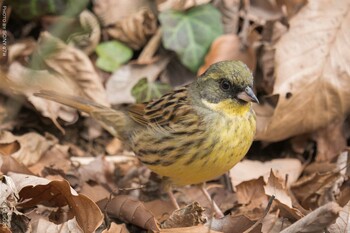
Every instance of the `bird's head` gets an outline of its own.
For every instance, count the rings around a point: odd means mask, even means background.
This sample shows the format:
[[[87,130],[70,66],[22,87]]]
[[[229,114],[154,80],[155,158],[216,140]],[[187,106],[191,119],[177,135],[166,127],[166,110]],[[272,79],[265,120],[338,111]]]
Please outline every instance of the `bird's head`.
[[[231,114],[236,114],[243,113],[249,110],[251,105],[250,102],[254,102],[258,103],[258,100],[253,91],[253,77],[251,72],[245,64],[239,61],[223,61],[211,65],[195,82],[192,87],[199,97],[204,106],[216,111],[219,111]]]

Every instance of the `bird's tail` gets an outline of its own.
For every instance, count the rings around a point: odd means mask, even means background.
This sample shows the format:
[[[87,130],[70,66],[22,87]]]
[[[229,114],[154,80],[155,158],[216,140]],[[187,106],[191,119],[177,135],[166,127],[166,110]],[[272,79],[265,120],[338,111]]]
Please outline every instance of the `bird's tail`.
[[[92,117],[98,121],[104,128],[114,136],[124,139],[125,135],[125,127],[128,122],[128,118],[125,112],[119,111],[84,99],[79,97],[72,96],[60,94],[53,91],[42,90],[38,93],[33,94],[36,96],[43,98],[54,101],[59,103],[76,109],[83,112],[88,113]]]

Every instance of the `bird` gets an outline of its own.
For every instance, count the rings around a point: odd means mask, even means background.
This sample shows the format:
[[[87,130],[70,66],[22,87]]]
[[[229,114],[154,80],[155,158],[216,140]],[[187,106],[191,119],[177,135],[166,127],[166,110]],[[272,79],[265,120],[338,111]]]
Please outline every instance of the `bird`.
[[[213,64],[193,82],[169,92],[158,99],[143,103],[131,104],[124,109],[116,110],[78,97],[65,95],[46,90],[42,90],[34,95],[72,107],[88,114],[102,124],[105,129],[118,138],[133,151],[140,161],[151,170],[165,179],[169,183],[168,187],[201,184],[216,178],[226,173],[246,155],[253,141],[256,130],[256,117],[252,107],[253,102],[260,103],[253,91],[253,75],[247,66],[241,61],[228,60]],[[223,217],[222,212],[214,202],[214,209],[217,217]],[[171,200],[178,209],[177,203],[171,191],[168,191]],[[203,184],[201,189],[206,197],[211,198]]]

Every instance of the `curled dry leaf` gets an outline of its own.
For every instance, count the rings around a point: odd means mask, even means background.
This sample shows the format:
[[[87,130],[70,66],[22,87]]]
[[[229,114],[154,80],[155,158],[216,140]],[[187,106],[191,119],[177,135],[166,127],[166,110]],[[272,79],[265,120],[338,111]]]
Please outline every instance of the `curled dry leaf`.
[[[49,207],[55,207],[57,208],[67,206],[69,207],[65,213],[60,213],[68,216],[75,217],[81,229],[85,232],[94,232],[103,221],[103,216],[101,212],[94,202],[82,194],[78,194],[70,187],[68,182],[64,180],[60,181],[56,180],[52,181],[42,178],[33,176],[14,173],[10,173],[9,175],[14,181],[19,192],[19,196],[22,201],[18,205],[18,207],[25,208],[33,208],[40,204]],[[64,220],[66,218],[60,218]]]
[[[221,61],[228,60],[239,60],[243,62],[253,71],[255,70],[256,60],[256,55],[254,50],[252,46],[245,47],[241,42],[241,39],[237,35],[233,34],[226,34],[228,35],[223,35],[214,40],[212,44],[209,52],[206,56],[204,65],[199,68],[198,73],[199,75],[203,73],[211,64]],[[252,43],[255,39],[253,38],[255,34],[251,34],[250,38]]]
[[[56,143],[57,143],[57,139],[50,137],[46,138],[34,132],[31,132],[20,136],[16,136],[11,133],[7,131],[2,131],[0,134],[0,147],[3,145],[14,145],[18,149],[11,151],[11,156],[25,165],[28,166],[32,165],[39,161],[40,159],[47,150]]]
[[[201,5],[206,4],[210,2],[210,0],[185,0],[187,1],[179,0],[167,0],[160,3],[159,3],[157,7],[159,11],[173,10],[184,11],[190,8]]]
[[[79,16],[79,21],[83,31],[82,33],[77,33],[70,36],[69,40],[69,44],[72,44],[89,55],[94,51],[100,40],[101,35],[101,31],[100,26],[98,20],[94,14],[87,10],[84,10]]]
[[[154,14],[150,9],[144,8],[124,19],[117,21],[114,25],[107,27],[107,32],[111,37],[121,41],[125,43],[130,47],[136,50],[140,49],[144,45],[145,45],[148,39],[156,32],[157,28],[157,19]]]
[[[233,34],[237,34],[239,25],[239,18],[240,0],[221,0],[219,1],[215,1],[212,3],[217,5],[215,6],[218,8],[222,15],[222,21],[224,29],[224,33],[227,34],[231,33]]]
[[[273,94],[279,94],[279,100],[273,114],[268,121],[261,122],[261,115],[257,115],[258,124],[256,137],[258,140],[277,141],[296,135],[311,132],[323,127],[336,119],[343,119],[350,109],[350,90],[349,86],[350,70],[348,65],[350,60],[350,34],[347,26],[350,22],[350,9],[348,1],[337,1],[337,2],[310,0],[306,6],[290,21],[290,29],[280,40],[276,46],[276,77]],[[302,41],[299,40],[302,35]]]
[[[71,93],[75,95],[80,95],[105,106],[110,106],[106,99],[104,88],[98,75],[95,70],[91,60],[80,50],[65,44],[65,43],[49,34],[48,32],[43,32],[39,39],[39,49],[38,54],[44,62],[48,69],[52,70],[64,79],[65,83],[71,88],[63,92],[67,94]],[[48,49],[54,49],[51,53]]]
[[[131,15],[137,12],[142,8],[152,8],[153,1],[147,0],[117,0],[119,1],[111,0],[100,0],[98,1],[94,1],[93,11],[97,15],[101,22],[103,26],[107,26],[112,25],[118,21]]]
[[[132,199],[128,196],[123,195],[119,195],[111,199],[112,200],[105,199],[98,202],[99,207],[104,211],[107,211],[107,214],[111,216],[119,219],[126,222],[134,224],[142,228],[154,231],[159,232],[158,223],[154,216],[150,211],[145,208],[142,202]]]
[[[166,228],[175,228],[184,227],[197,226],[197,225],[205,223],[207,220],[205,215],[204,214],[205,210],[204,208],[200,206],[198,202],[193,203],[186,206],[176,210],[161,224],[161,228],[165,229]]]

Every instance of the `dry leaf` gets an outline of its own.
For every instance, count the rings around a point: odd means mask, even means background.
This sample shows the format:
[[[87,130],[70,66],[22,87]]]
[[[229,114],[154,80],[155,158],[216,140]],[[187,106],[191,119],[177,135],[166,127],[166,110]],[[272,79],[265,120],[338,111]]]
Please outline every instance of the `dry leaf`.
[[[113,222],[112,222],[109,228],[104,230],[102,233],[129,233],[129,232],[125,224],[117,224]]]
[[[253,71],[255,70],[256,60],[256,55],[254,50],[252,46],[247,47],[243,46],[240,39],[237,35],[233,34],[227,34],[221,36],[214,40],[211,46],[210,50],[207,54],[205,58],[205,64],[199,68],[198,73],[199,75],[203,73],[211,64],[221,61],[228,60],[239,60],[243,62]],[[252,37],[251,40],[255,40]]]
[[[222,233],[224,232],[209,229],[207,226],[199,225],[200,226],[186,227],[180,228],[162,229],[158,232],[161,233],[180,233],[178,232],[185,233]]]
[[[275,199],[286,205],[291,208],[292,208],[292,201],[290,197],[287,192],[285,185],[285,179],[280,177],[277,177],[274,173],[272,169],[271,170],[270,175],[267,183],[264,187],[265,193],[270,196],[275,196]]]
[[[275,1],[269,1],[251,0],[250,2],[250,6],[249,8],[247,17],[252,21],[253,21],[258,24],[262,25],[266,23],[268,21],[278,20],[279,19],[283,16],[280,8],[276,3]]]
[[[98,17],[102,23],[103,26],[108,26],[113,24],[122,19],[132,15],[137,12],[142,8],[152,8],[152,1],[146,0],[117,0],[119,1],[111,0],[100,0],[98,1],[94,1],[93,11]]]
[[[107,212],[111,216],[119,219],[126,222],[134,224],[142,228],[158,232],[161,229],[159,229],[157,221],[152,213],[144,207],[144,205],[139,201],[131,199],[129,196],[119,195],[109,200],[105,199],[98,202],[99,207]]]
[[[336,119],[343,119],[345,115],[350,109],[350,90],[348,81],[350,77],[349,59],[350,49],[350,33],[346,26],[350,24],[349,1],[336,1],[338,2],[310,0],[308,4],[290,21],[290,29],[280,40],[276,46],[276,78],[273,94],[279,94],[279,100],[273,115],[268,121],[260,122],[261,115],[257,115],[258,122],[257,135],[257,140],[278,141],[296,135],[314,131],[327,125]],[[302,41],[299,40],[302,35]]]
[[[293,233],[297,232],[314,233],[323,232],[325,228],[332,224],[339,215],[341,208],[337,203],[331,202],[315,210],[303,218],[299,220],[287,228],[280,232],[281,233]]]
[[[83,233],[83,232],[77,223],[76,219],[71,219],[61,224],[56,224],[41,217],[35,221],[31,221],[30,223],[32,230],[32,232],[49,233],[59,233],[66,232],[79,233]]]
[[[83,30],[83,33],[79,33],[71,35],[69,39],[69,44],[72,44],[76,47],[83,51],[88,55],[89,55],[94,52],[94,51],[100,40],[101,35],[101,31],[100,26],[98,20],[94,14],[88,10],[85,10],[79,14],[79,21],[81,26]]]
[[[315,132],[313,138],[317,144],[317,150],[316,161],[320,162],[325,161],[331,161],[342,151],[347,147],[347,142],[344,134],[345,130],[344,123],[343,121],[336,121],[327,125],[326,127]]]
[[[176,210],[160,225],[162,229],[171,228],[176,228],[185,227],[196,226],[200,224],[204,224],[207,220],[205,215],[204,214],[205,210],[204,208],[200,206],[198,202],[193,203]]]
[[[67,217],[75,217],[79,225],[84,232],[94,232],[102,222],[103,216],[97,205],[84,195],[78,194],[70,187],[68,182],[64,180],[60,181],[52,181],[42,178],[33,176],[14,173],[10,173],[9,175],[13,180],[19,192],[20,201],[22,202],[17,205],[22,208],[32,208],[40,204],[50,207],[60,207],[69,206],[66,213],[59,213]],[[65,220],[64,216],[61,220]]]
[[[146,76],[149,82],[153,82],[164,69],[169,62],[169,57],[166,57],[159,60],[152,64],[146,65],[128,64],[123,66],[113,73],[113,74],[107,82],[106,85],[106,90],[108,99],[111,104],[134,103],[135,99],[131,94],[131,90],[134,85],[140,80]]]
[[[262,222],[262,227],[261,232],[264,233],[280,233],[280,231],[287,227],[291,225],[291,224],[288,220],[288,219],[281,217],[277,216],[279,215],[279,211],[277,211],[273,213],[270,213],[266,216],[265,217]]]
[[[224,29],[224,33],[227,34],[237,34],[239,25],[239,17],[240,1],[238,0],[222,0],[218,1],[214,1],[213,4],[217,4],[215,6],[218,8],[222,15],[222,21]]]
[[[40,159],[47,150],[56,143],[57,143],[57,139],[52,137],[48,137],[46,138],[34,132],[31,132],[20,136],[16,136],[11,133],[7,131],[2,131],[0,134],[0,145],[18,144],[18,150],[12,152],[11,156],[25,165],[28,166],[32,165],[39,161]]]
[[[224,218],[220,219],[212,219],[211,222],[211,228],[214,230],[226,233],[240,233],[244,232],[251,227],[254,223],[252,220],[250,220],[247,216],[241,215],[234,216],[230,215],[226,215]],[[260,233],[261,231],[261,226],[260,224],[252,230],[248,232],[252,233]]]
[[[147,40],[156,32],[157,28],[157,20],[155,16],[151,10],[146,8],[144,8],[122,20],[117,21],[114,25],[110,26],[106,29],[108,34],[112,37],[123,42],[135,50],[139,49],[146,44]]]
[[[39,41],[40,49],[38,53],[44,60],[45,66],[46,64],[49,69],[54,71],[63,78],[69,87],[70,88],[63,93],[78,95],[87,98],[105,106],[110,106],[106,99],[105,91],[98,75],[95,70],[91,60],[80,50],[65,44],[59,39],[54,37],[47,32],[43,32],[40,36]],[[55,51],[45,56],[45,48],[48,46],[54,46]],[[56,91],[58,89],[52,89]],[[72,89],[72,92],[68,91]]]
[[[328,227],[328,229],[327,229],[329,233],[346,233],[350,232],[350,202],[348,202],[347,205],[345,205],[341,211],[340,210],[339,216],[336,220],[336,222]]]
[[[162,12],[162,11],[171,10],[184,11],[190,8],[204,4],[206,4],[210,2],[210,0],[165,0],[158,4],[158,7],[157,5],[158,10]]]
[[[36,41],[35,41],[32,39],[25,39],[27,40],[20,41],[11,45],[8,46],[8,63],[10,64],[17,59],[21,57],[23,58],[27,58],[28,57],[32,54],[35,49],[37,45]]]
[[[230,171],[231,182],[234,187],[241,183],[241,182],[259,178],[262,175],[267,182],[271,169],[280,177],[286,177],[288,174],[287,187],[288,187],[297,180],[300,175],[302,171],[302,166],[301,162],[297,159],[277,159],[266,162],[255,161],[249,160],[244,160],[233,167]]]

